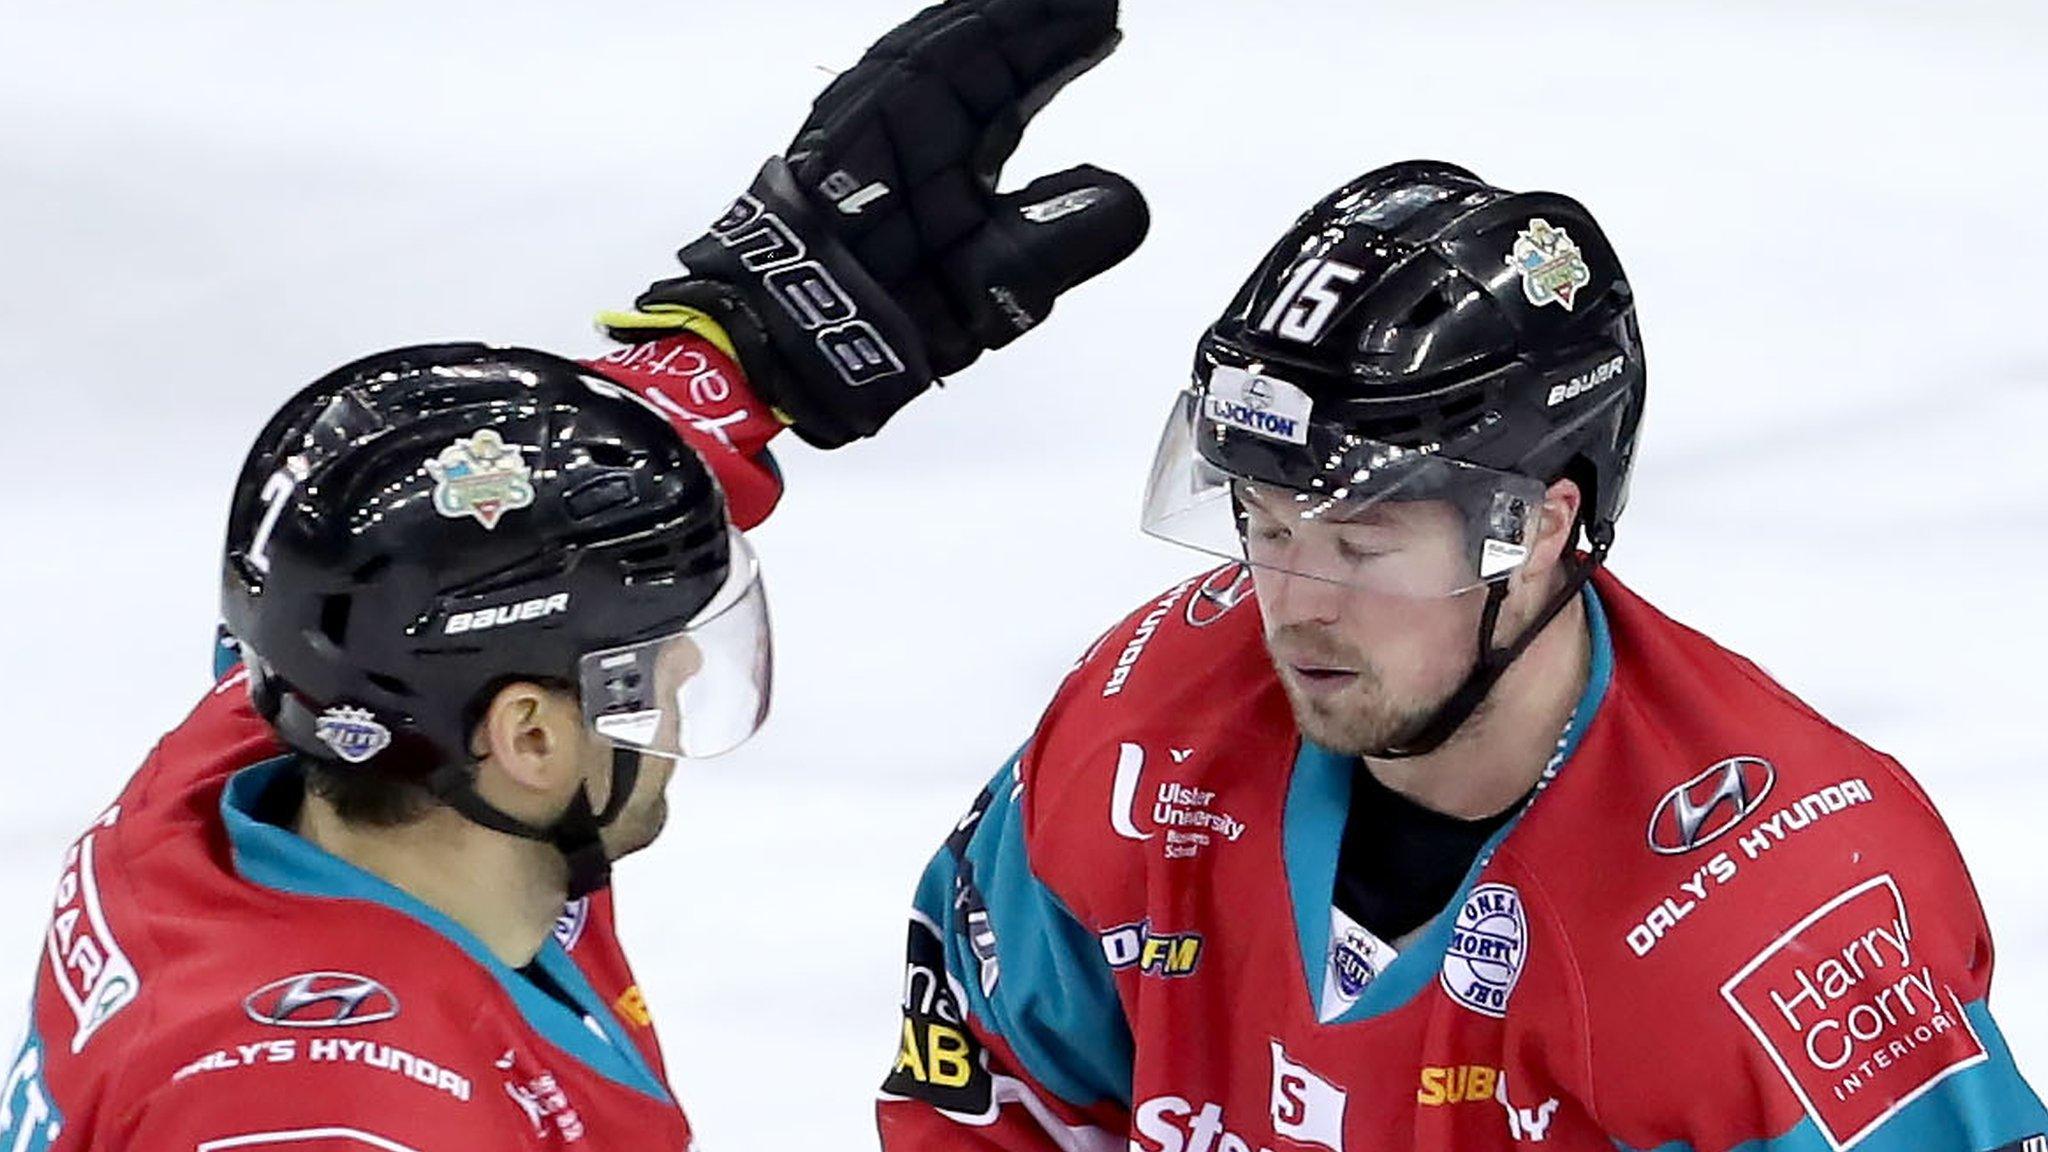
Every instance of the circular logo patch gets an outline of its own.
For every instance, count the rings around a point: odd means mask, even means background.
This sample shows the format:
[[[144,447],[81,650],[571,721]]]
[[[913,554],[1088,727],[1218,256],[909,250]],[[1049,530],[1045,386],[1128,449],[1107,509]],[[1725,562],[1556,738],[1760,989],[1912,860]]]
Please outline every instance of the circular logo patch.
[[[1449,996],[1473,1011],[1495,1018],[1505,1017],[1507,1004],[1522,971],[1527,952],[1527,926],[1521,899],[1513,885],[1489,883],[1476,886],[1457,914],[1442,963],[1441,982]]]

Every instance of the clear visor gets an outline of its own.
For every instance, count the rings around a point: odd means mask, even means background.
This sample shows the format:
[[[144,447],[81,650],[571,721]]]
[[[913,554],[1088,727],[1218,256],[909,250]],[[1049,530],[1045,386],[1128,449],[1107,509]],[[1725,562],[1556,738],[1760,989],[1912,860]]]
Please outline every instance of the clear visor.
[[[1272,446],[1272,459],[1288,459],[1296,467],[1286,484],[1229,472],[1202,456],[1200,436],[1257,436],[1256,432],[1204,426],[1199,393],[1189,389],[1179,396],[1162,435],[1148,482],[1141,526],[1149,535],[1259,568],[1411,599],[1455,596],[1506,577],[1527,560],[1538,528],[1546,486],[1537,480],[1444,458],[1424,450],[1346,436],[1338,448],[1310,462],[1303,439]]]
[[[728,577],[709,603],[680,631],[645,642],[587,653],[579,662],[579,681],[586,722],[594,731],[615,744],[666,757],[698,759],[716,756],[737,748],[759,729],[769,709],[772,668],[772,650],[767,603],[755,554],[741,533],[732,531]]]

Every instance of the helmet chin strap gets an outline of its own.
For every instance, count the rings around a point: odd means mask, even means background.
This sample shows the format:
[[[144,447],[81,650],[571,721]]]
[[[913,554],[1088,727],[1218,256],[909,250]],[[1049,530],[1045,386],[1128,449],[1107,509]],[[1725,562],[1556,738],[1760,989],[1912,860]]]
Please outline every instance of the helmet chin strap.
[[[427,785],[434,795],[471,822],[513,836],[554,846],[568,863],[568,898],[576,899],[609,885],[610,863],[600,833],[617,819],[637,782],[640,753],[615,744],[612,756],[610,789],[603,811],[596,811],[590,803],[587,785],[578,788],[565,813],[550,827],[540,827],[521,821],[491,806],[474,789],[474,774],[464,767],[447,764],[435,770]]]
[[[1511,644],[1502,649],[1493,646],[1498,617],[1508,591],[1506,579],[1489,585],[1478,633],[1478,658],[1472,671],[1454,693],[1428,719],[1418,732],[1406,742],[1362,754],[1368,759],[1406,759],[1426,755],[1439,749],[1467,722],[1506,671],[1574,598],[1578,597],[1591,575],[1603,562],[1612,541],[1596,538],[1587,557],[1571,556],[1571,568],[1563,587],[1550,599],[1527,629]]]

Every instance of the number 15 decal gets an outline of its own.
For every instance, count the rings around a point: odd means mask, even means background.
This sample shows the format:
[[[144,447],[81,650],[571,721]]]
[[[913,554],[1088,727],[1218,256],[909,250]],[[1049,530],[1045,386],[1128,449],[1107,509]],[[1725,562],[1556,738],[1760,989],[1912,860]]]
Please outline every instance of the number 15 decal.
[[[1363,276],[1362,269],[1334,260],[1317,258],[1305,261],[1293,272],[1257,326],[1259,330],[1301,343],[1312,343],[1319,337],[1342,300],[1333,286],[1353,284]]]

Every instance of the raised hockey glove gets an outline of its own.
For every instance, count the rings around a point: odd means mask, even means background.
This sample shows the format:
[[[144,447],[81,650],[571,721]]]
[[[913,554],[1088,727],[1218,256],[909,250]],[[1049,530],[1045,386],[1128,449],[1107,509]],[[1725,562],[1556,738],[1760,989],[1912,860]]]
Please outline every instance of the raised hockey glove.
[[[927,387],[1042,322],[1060,294],[1122,261],[1141,243],[1150,219],[1139,191],[1121,176],[1085,165],[1037,179],[1019,191],[999,195],[996,181],[1029,119],[1066,83],[1104,59],[1118,43],[1116,0],[954,0],[925,10],[884,37],[821,94],[786,156],[772,158],[709,233],[680,249],[685,275],[653,284],[636,302],[636,312],[605,318],[613,336],[630,341],[672,329],[694,315],[707,315],[731,335],[750,379],[805,441],[829,449],[872,434]]]

